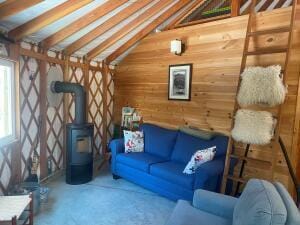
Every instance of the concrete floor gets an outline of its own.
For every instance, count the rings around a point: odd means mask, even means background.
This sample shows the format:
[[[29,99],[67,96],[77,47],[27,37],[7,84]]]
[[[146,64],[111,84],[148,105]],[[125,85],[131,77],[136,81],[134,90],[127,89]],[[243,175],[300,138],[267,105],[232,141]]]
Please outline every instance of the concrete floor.
[[[48,203],[42,204],[40,213],[35,218],[34,224],[37,225],[164,225],[175,206],[175,202],[169,200],[156,194],[131,183],[123,179],[113,180],[111,175],[107,166],[104,166],[96,175],[93,181],[87,184],[81,185],[69,185],[64,182],[64,177],[59,177],[45,185],[50,188]]]

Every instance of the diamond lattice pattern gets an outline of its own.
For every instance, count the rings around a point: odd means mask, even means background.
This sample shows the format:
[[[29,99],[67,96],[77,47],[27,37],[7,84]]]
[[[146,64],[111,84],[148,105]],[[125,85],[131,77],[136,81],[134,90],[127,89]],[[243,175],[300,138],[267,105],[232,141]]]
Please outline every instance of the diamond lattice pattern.
[[[63,98],[62,98],[58,107],[50,107],[48,102],[47,105],[47,155],[47,159],[51,161],[51,173],[61,169],[63,168],[63,157],[64,153],[63,142],[64,135],[63,122]],[[63,74],[63,68],[59,65],[53,65],[55,64],[49,65],[48,63],[47,68],[47,72],[50,68],[50,66],[54,66],[58,67],[61,71]]]
[[[20,96],[21,118],[21,164],[22,178],[23,180],[27,177],[28,173],[28,159],[34,154],[40,155],[39,128],[41,123],[40,119],[40,115],[39,98],[40,94],[39,87],[40,78],[39,67],[39,62],[35,59],[24,56],[21,56],[20,61]],[[38,173],[39,176],[39,170]]]
[[[0,195],[2,195],[6,194],[6,191],[10,183],[12,174],[12,170],[11,153],[12,149],[9,147],[5,147],[1,149],[0,150]]]
[[[88,98],[88,121],[92,123],[94,123],[95,127],[94,128],[94,155],[98,155],[102,153],[103,145],[102,147],[103,127],[103,120],[102,122],[103,114],[103,103],[102,98],[103,94],[103,90],[102,73],[99,71],[89,71],[89,82],[88,87],[89,85]]]

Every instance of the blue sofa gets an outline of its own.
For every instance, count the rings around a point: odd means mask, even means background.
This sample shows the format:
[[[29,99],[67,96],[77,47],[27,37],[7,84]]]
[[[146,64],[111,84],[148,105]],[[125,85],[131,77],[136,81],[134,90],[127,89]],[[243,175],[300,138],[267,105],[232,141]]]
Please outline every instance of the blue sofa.
[[[300,225],[300,214],[292,198],[282,184],[278,183],[272,184],[264,180],[252,179],[247,184],[240,198],[236,198],[215,193],[203,190],[195,190],[193,201],[192,203],[183,200],[179,200],[166,225],[205,225],[209,224],[214,225],[292,225]]]
[[[205,140],[187,134],[177,130],[171,130],[148,124],[143,124],[141,127],[144,133],[144,152],[140,153],[124,153],[124,140],[120,139],[114,140],[110,143],[110,147],[112,155],[111,166],[111,170],[114,177],[121,177],[151,190],[173,200],[184,199],[192,201],[194,190],[199,189],[203,189],[213,191],[219,191],[223,173],[228,140],[228,137],[219,135],[215,136],[209,140]],[[207,148],[208,147],[217,146],[217,151],[214,160],[203,164],[196,170],[195,174],[189,175],[183,173],[184,168],[189,161],[196,150]]]

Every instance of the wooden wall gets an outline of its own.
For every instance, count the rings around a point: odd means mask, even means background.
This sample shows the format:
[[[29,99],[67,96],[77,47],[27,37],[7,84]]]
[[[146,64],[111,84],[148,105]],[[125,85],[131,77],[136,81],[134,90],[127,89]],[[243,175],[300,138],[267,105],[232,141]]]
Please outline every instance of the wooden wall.
[[[148,36],[126,57],[116,69],[115,80],[115,95],[114,122],[120,123],[122,106],[129,106],[135,107],[143,117],[144,121],[159,124],[166,127],[177,127],[181,125],[188,125],[229,134],[236,91],[241,61],[248,16],[241,16],[224,20],[166,31]],[[293,50],[287,80],[289,91],[284,107],[281,132],[295,166],[296,166],[299,149],[292,146],[294,134],[299,77],[299,40],[300,18],[297,17]],[[267,159],[265,165],[248,163],[246,170],[246,177],[258,177],[271,180],[275,179],[281,181],[292,190],[286,165],[276,145],[273,143],[267,146],[251,146],[250,156]],[[174,64],[183,64],[192,62],[193,66],[191,102],[178,101],[168,101],[168,66]],[[273,28],[288,25],[291,8],[286,8],[257,14],[253,29],[257,30]],[[250,49],[254,49],[261,46],[281,46],[287,43],[287,33],[282,34],[265,35],[251,40]],[[283,64],[284,57],[283,53],[270,56],[250,57],[247,64],[264,66],[272,64]],[[170,41],[177,38],[183,40],[186,45],[186,52],[181,56],[176,56],[170,53]]]

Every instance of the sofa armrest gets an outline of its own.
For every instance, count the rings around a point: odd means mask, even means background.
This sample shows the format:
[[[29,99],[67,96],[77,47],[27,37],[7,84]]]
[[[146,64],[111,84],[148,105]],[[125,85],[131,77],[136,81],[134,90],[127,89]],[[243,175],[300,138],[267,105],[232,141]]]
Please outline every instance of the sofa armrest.
[[[206,212],[232,220],[234,208],[238,200],[237,198],[217,193],[199,189],[194,192],[193,203],[194,207]]]
[[[117,155],[119,153],[123,153],[125,148],[124,145],[124,139],[116,139],[112,140],[109,144],[109,148],[111,149],[111,153]]]
[[[111,149],[111,169],[113,174],[116,174],[116,156],[121,153],[123,153],[125,148],[124,145],[124,139],[114,139],[116,140],[112,140],[109,144],[109,148]]]
[[[223,174],[225,162],[225,157],[221,156],[223,157],[218,157],[214,159],[199,166],[195,172],[195,177],[194,190],[199,189],[203,189],[216,192],[220,190],[219,189],[221,182]]]

